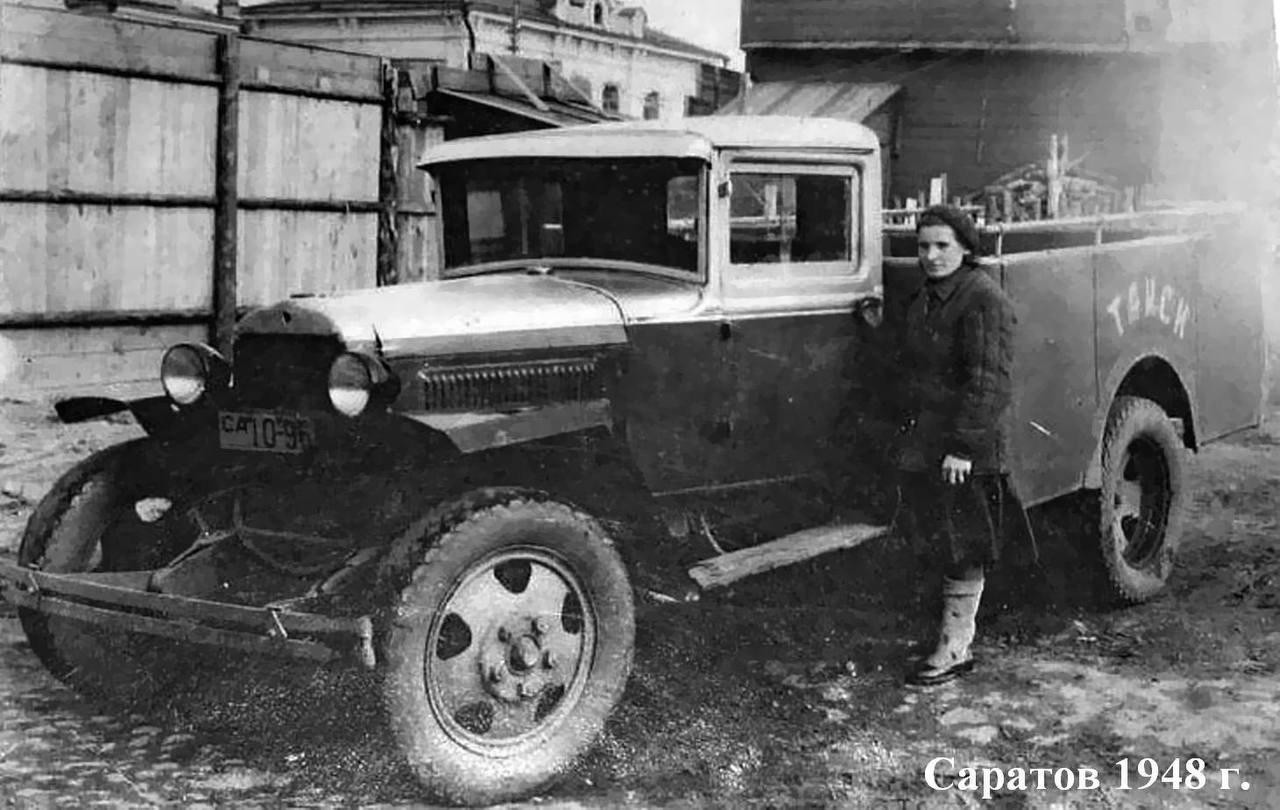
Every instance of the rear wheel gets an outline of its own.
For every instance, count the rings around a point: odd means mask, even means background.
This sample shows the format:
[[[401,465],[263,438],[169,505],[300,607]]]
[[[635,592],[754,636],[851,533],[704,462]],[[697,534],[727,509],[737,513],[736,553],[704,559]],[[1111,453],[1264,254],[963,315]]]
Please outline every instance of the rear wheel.
[[[1182,533],[1186,503],[1183,444],[1164,409],[1149,399],[1124,396],[1117,398],[1107,422],[1102,453],[1102,487],[1100,493],[1100,553],[1112,597],[1130,603],[1144,602],[1164,589],[1173,570],[1175,553]]]
[[[560,776],[594,741],[621,696],[630,670],[634,640],[634,606],[625,568],[597,521],[544,495],[522,490],[485,490],[440,507],[404,535],[393,554],[407,565],[397,576],[402,582],[386,634],[384,700],[393,733],[412,770],[435,799],[461,804],[490,804],[524,797]]]

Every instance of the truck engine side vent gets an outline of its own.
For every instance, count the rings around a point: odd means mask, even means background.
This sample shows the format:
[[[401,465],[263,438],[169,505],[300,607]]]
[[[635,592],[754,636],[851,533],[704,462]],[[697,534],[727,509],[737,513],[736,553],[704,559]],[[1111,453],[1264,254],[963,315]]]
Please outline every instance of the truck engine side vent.
[[[580,401],[598,398],[604,395],[604,387],[594,359],[577,359],[432,369],[424,369],[418,373],[424,385],[424,410],[434,412],[489,410],[505,410],[556,402]]]

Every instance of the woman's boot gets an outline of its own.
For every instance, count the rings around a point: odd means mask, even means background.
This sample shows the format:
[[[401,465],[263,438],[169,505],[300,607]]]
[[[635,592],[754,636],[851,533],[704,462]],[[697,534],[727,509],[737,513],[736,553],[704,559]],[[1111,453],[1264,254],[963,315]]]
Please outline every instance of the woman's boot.
[[[933,686],[947,682],[973,669],[973,660],[970,648],[976,633],[976,618],[985,579],[980,575],[975,579],[958,579],[947,577],[943,580],[943,611],[937,646],[907,677],[907,684],[919,686]]]

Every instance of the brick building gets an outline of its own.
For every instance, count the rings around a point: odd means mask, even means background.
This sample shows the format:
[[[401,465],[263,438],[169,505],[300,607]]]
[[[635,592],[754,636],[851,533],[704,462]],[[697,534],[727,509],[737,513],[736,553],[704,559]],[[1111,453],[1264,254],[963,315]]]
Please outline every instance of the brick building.
[[[651,28],[642,6],[613,0],[275,0],[243,7],[251,34],[268,38],[294,40],[392,58],[430,60],[452,68],[471,66],[473,54],[511,55],[552,64],[602,110],[637,118],[679,118],[685,114],[690,98],[706,97],[705,77],[727,72],[727,57]]]

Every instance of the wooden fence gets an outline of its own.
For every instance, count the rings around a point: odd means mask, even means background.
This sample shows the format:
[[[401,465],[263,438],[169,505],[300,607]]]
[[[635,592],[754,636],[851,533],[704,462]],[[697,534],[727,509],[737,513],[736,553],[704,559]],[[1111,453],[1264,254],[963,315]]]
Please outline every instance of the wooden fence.
[[[10,5],[6,6],[0,42],[0,393],[93,388],[155,379],[163,347],[180,340],[209,340],[226,347],[238,309],[300,293],[367,287],[396,274],[396,132],[385,91],[384,62],[375,57]]]

